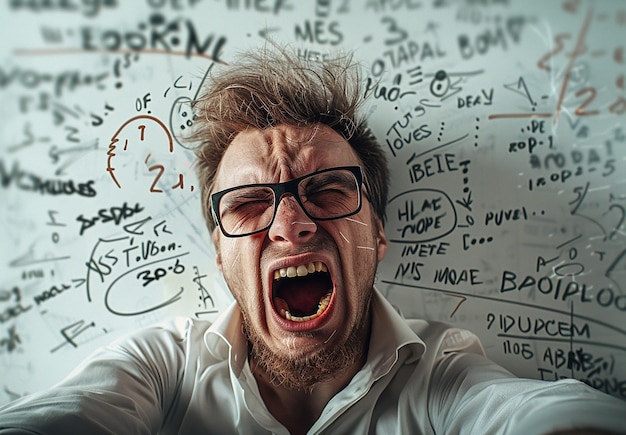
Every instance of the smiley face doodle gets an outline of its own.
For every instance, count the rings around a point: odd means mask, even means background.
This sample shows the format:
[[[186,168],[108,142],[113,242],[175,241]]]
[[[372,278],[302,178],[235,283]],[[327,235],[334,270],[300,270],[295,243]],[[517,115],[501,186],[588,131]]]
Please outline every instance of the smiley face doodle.
[[[176,99],[172,105],[170,113],[169,122],[170,128],[177,143],[184,148],[189,149],[188,138],[191,133],[193,125],[197,117],[194,108],[194,102],[191,98],[182,96]]]

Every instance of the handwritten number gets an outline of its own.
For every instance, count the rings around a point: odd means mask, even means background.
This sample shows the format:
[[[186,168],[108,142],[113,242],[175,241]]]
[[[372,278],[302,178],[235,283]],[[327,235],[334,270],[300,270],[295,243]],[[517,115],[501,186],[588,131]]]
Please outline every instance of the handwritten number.
[[[65,129],[69,133],[66,135],[66,139],[68,142],[72,142],[76,143],[80,141],[80,139],[78,135],[79,130],[77,128],[69,126],[66,126]]]
[[[157,188],[156,185],[163,174],[165,169],[163,165],[158,164],[150,167],[149,166],[149,171],[158,170],[158,172],[150,188],[150,192],[163,192],[162,189]]]
[[[565,39],[569,39],[571,35],[562,33],[556,35],[554,39],[555,39],[556,47],[551,51],[546,54],[538,61],[537,66],[541,69],[548,71],[552,69],[546,64],[550,59],[560,53],[564,49],[564,45],[562,41]]]
[[[608,171],[601,174],[605,177],[606,177],[612,174],[615,170],[615,165],[614,167],[615,159],[608,159],[605,163],[604,167]]]
[[[185,271],[185,267],[180,263],[180,259],[176,259],[176,261],[173,267],[167,269],[163,268],[159,268],[155,269],[152,275],[150,270],[146,270],[140,271],[137,275],[137,279],[143,279],[143,283],[142,286],[145,287],[154,281],[157,281],[167,275],[168,269],[176,274],[180,274]]]
[[[585,116],[594,115],[598,114],[598,110],[591,110],[585,111],[586,107],[594,100],[597,94],[596,88],[588,87],[579,90],[576,94],[575,93],[576,97],[580,97],[584,94],[589,94],[589,96],[582,102],[578,108],[576,108],[575,113],[578,116]]]
[[[450,318],[452,318],[460,307],[462,303],[466,301],[468,299],[464,296],[460,296],[461,299],[452,312],[451,311]]]
[[[571,204],[569,205],[576,203],[576,205],[572,211],[571,212],[572,215],[575,215],[578,209],[582,203],[585,197],[589,187],[589,182],[587,182],[584,187],[578,186],[573,189],[574,193],[575,193],[579,196],[574,200],[568,203]]]
[[[179,274],[183,273],[185,269],[184,265],[180,264],[180,260],[176,258],[176,262],[172,270],[174,273]]]
[[[141,133],[140,134],[140,140],[143,141],[144,141],[145,137],[145,125],[139,125],[138,128],[139,129]]]
[[[387,29],[390,34],[397,34],[396,38],[389,38],[384,41],[386,45],[391,45],[396,44],[401,42],[407,38],[408,34],[406,30],[398,27],[396,20],[390,17],[383,17],[381,20],[382,23],[387,24]]]
[[[143,288],[152,282],[155,279],[150,277],[150,271],[142,271],[138,273],[137,278],[138,279],[142,278],[144,280],[143,284]]]

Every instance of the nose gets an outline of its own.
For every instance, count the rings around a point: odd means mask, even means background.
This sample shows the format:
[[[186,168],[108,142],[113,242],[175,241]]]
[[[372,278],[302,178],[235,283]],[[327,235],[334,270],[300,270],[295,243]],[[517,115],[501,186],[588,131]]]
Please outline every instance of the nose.
[[[317,230],[317,224],[308,217],[295,198],[291,195],[286,195],[279,199],[279,204],[276,211],[276,215],[268,233],[270,240],[279,242],[302,243],[310,240]]]

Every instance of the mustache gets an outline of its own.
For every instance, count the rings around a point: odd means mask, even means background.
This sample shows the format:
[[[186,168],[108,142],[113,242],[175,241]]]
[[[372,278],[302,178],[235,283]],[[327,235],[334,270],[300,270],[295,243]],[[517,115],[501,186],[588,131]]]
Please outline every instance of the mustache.
[[[277,257],[281,257],[292,256],[311,252],[322,251],[330,252],[334,254],[338,254],[338,248],[334,240],[327,234],[320,233],[304,244],[298,244],[297,246],[285,247],[279,243],[270,243],[265,246],[261,255],[261,264],[266,260],[274,259]]]

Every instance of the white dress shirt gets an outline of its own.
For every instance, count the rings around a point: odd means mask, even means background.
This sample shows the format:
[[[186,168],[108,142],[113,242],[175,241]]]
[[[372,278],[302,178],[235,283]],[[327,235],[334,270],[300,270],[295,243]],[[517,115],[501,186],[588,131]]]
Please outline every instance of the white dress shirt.
[[[470,332],[433,322],[402,319],[376,290],[372,303],[373,326],[366,363],[346,387],[330,400],[309,433],[346,434],[537,434],[560,428],[592,425],[622,433],[626,428],[626,402],[611,397],[573,380],[551,382],[516,378],[498,365],[486,359],[477,337]],[[241,312],[234,303],[214,324],[191,319],[176,320],[161,326],[149,328],[97,351],[62,382],[49,390],[17,400],[0,409],[0,434],[18,433],[95,435],[100,434],[260,434],[265,433],[288,434],[287,430],[268,412],[248,364],[246,340],[241,331]]]

